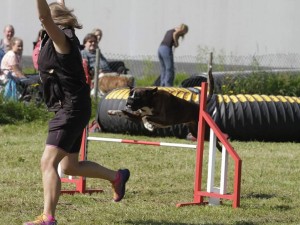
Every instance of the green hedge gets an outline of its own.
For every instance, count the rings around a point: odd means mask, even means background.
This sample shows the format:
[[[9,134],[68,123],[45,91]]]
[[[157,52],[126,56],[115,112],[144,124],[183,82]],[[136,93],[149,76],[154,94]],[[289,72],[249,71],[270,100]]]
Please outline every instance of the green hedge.
[[[287,72],[275,73],[269,73],[262,71],[260,72],[255,72],[249,75],[239,76],[227,76],[223,79],[222,84],[221,90],[222,94],[258,94],[275,95],[296,96],[300,96],[300,73],[294,73],[292,74]]]
[[[49,114],[45,108],[46,107],[38,107],[35,105],[22,102],[8,101],[4,101],[2,96],[0,96],[0,124],[14,124],[20,122],[30,122],[36,120],[44,120],[48,119],[50,115]]]
[[[30,122],[38,120],[47,122],[49,119],[53,117],[53,113],[48,111],[44,104],[43,104],[39,106],[33,103],[29,103],[12,101],[6,101],[4,100],[2,95],[0,95],[0,124],[14,124],[21,123]],[[94,120],[96,118],[97,104],[93,99],[92,104],[92,113],[91,120]]]

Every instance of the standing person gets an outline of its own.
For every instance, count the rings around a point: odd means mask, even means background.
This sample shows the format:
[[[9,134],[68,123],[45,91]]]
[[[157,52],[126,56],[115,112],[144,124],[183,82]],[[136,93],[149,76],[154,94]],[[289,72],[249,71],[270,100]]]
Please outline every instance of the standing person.
[[[89,86],[85,83],[85,76],[79,49],[80,44],[74,32],[75,28],[79,29],[83,27],[78,22],[72,11],[65,7],[64,1],[59,0],[48,5],[46,0],[36,0],[38,16],[47,34],[42,43],[38,61],[40,75],[43,82],[46,103],[50,111],[55,111],[55,116],[49,123],[48,135],[44,152],[41,159],[41,167],[44,192],[44,205],[43,214],[34,221],[25,223],[25,225],[56,225],[55,213],[61,190],[61,180],[58,174],[57,168],[59,163],[64,174],[70,175],[104,179],[110,181],[112,184],[114,194],[113,200],[117,202],[121,200],[125,194],[125,185],[129,178],[130,174],[128,169],[121,169],[117,171],[106,168],[94,162],[88,161],[79,161],[79,153],[83,130],[88,123],[91,112],[91,103]]]
[[[33,46],[32,59],[34,67],[38,72],[38,62],[37,64],[39,54],[40,48],[41,43],[44,32],[44,30],[42,29],[40,30],[39,30],[37,38],[35,42],[33,42]]]
[[[1,49],[6,53],[10,48],[10,40],[14,37],[15,31],[13,26],[11,25],[6,25],[4,28],[3,32],[4,36],[4,38],[0,40],[0,49]]]
[[[188,26],[184,24],[181,24],[181,25],[173,29],[167,31],[159,47],[158,51],[158,55],[160,63],[160,86],[173,86],[175,75],[174,62],[173,50],[180,45],[178,41],[180,37],[184,38],[185,35],[188,31]]]

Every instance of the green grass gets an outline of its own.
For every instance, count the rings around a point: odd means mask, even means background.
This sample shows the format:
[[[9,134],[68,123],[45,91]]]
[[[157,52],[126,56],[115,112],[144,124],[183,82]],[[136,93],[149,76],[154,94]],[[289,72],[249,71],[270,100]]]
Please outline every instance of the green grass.
[[[241,192],[241,207],[233,210],[231,201],[224,200],[222,206],[194,206],[175,208],[176,204],[182,202],[191,202],[193,198],[195,159],[195,151],[181,148],[147,146],[102,142],[89,142],[89,153],[88,158],[111,168],[128,167],[131,171],[132,175],[128,183],[128,187],[125,199],[118,203],[113,203],[110,184],[104,180],[87,179],[87,188],[101,188],[105,192],[91,195],[61,195],[57,210],[57,219],[61,225],[66,224],[79,225],[86,224],[90,225],[113,224],[152,224],[156,225],[169,224],[173,225],[196,224],[214,225],[225,224],[246,225],[273,224],[299,224],[300,218],[300,183],[299,179],[300,169],[299,161],[300,157],[299,144],[295,143],[235,142],[231,142],[243,161]],[[0,194],[0,209],[1,225],[8,224],[16,225],[31,219],[42,212],[43,205],[41,175],[39,168],[39,163],[42,152],[47,131],[47,122],[36,122],[19,125],[1,125],[0,130],[1,173]],[[139,136],[130,136],[100,133],[91,135],[96,136],[170,142],[192,143],[188,141],[171,138],[154,138]],[[230,179],[232,174],[232,161],[230,161]],[[204,165],[204,176],[208,170]],[[228,189],[232,191],[231,180]],[[67,188],[64,183],[63,187]]]
[[[154,74],[149,74],[144,76],[138,77],[136,77],[135,84],[136,88],[137,87],[154,86],[154,84],[158,76]],[[188,74],[184,73],[177,73],[175,76],[174,83],[174,87],[178,87],[181,86],[182,81],[190,77]]]

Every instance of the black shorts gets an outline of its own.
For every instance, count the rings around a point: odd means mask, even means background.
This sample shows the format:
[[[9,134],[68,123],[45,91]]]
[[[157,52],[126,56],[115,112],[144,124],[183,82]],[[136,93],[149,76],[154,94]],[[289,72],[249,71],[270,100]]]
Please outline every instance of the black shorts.
[[[56,113],[54,118],[49,122],[49,129],[46,144],[58,147],[68,153],[78,153],[80,150],[83,131],[87,125],[89,121],[91,113],[91,107],[88,107],[84,109],[61,109]]]

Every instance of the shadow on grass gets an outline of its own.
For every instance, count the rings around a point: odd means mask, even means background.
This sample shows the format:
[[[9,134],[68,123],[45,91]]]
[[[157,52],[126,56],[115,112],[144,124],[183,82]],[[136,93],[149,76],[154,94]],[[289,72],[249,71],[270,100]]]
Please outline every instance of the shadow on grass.
[[[270,208],[273,209],[281,211],[287,211],[292,209],[292,207],[288,205],[277,205]]]
[[[275,194],[271,194],[257,193],[250,193],[242,197],[249,198],[265,199],[270,199],[274,197],[276,197],[276,196]]]
[[[276,195],[275,194],[271,194],[255,193],[250,193],[244,196],[246,198],[250,198],[265,199],[270,199],[276,197]],[[292,209],[292,207],[288,205],[284,204],[278,204],[280,205],[275,205],[271,207],[271,209],[276,210],[283,211],[287,211]]]
[[[128,220],[123,222],[125,222],[125,224],[129,224],[150,225],[226,225],[222,223],[178,223],[174,223],[166,221],[155,221],[151,220],[143,221],[134,221]],[[258,223],[256,223],[245,221],[239,221],[237,222],[236,222],[232,225],[258,225]]]
[[[237,221],[239,222],[235,222],[234,225],[257,225],[261,223],[257,223],[245,221]]]

